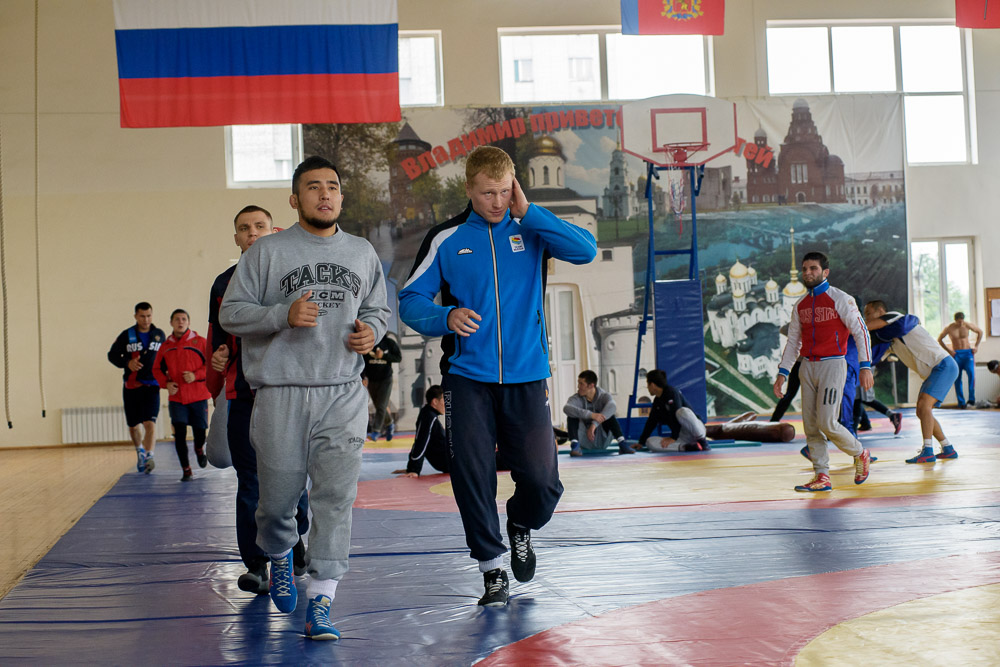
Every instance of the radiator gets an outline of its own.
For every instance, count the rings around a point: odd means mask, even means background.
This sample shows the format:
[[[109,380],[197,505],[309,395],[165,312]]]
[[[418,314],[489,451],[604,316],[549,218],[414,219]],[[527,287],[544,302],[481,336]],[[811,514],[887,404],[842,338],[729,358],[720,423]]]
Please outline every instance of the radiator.
[[[131,442],[122,405],[110,407],[89,407],[67,408],[61,410],[62,432],[62,444],[70,444],[110,442]],[[161,406],[161,413],[157,420],[156,435],[157,440],[169,437],[163,430],[169,423],[169,417]]]
[[[996,402],[1000,393],[1000,376],[989,372],[985,365],[975,367],[975,385],[977,401],[986,400],[992,402]]]

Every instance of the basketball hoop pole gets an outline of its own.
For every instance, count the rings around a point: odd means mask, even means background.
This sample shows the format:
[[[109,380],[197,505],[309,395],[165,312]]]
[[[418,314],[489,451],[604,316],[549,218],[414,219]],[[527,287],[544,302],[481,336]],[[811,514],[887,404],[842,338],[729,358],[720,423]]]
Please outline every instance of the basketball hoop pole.
[[[677,166],[663,167],[647,161],[646,192],[649,228],[646,275],[643,302],[642,317],[639,324],[633,380],[633,386],[625,419],[625,434],[629,437],[633,409],[651,404],[638,404],[637,397],[639,371],[641,364],[642,341],[647,331],[647,324],[652,318],[650,311],[654,284],[656,280],[655,261],[657,256],[678,255],[689,255],[689,280],[694,280],[699,272],[697,246],[697,225],[696,198],[699,194],[704,172],[704,165],[696,166]],[[691,231],[692,235],[690,248],[684,250],[655,250],[655,241],[653,191],[653,180],[659,180],[659,172],[666,170],[681,170],[688,173],[690,188]]]

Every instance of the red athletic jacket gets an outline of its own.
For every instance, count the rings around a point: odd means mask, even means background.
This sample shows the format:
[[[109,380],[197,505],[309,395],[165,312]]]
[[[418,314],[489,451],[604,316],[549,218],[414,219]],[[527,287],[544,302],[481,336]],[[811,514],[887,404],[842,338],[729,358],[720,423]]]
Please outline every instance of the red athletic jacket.
[[[207,353],[207,341],[190,328],[179,340],[172,333],[161,346],[154,361],[153,372],[160,386],[165,388],[168,382],[178,383],[179,391],[169,397],[169,401],[187,404],[212,398],[205,384]],[[184,381],[183,374],[186,370],[195,374],[195,381],[190,383]]]
[[[778,372],[786,377],[799,354],[811,361],[833,358],[842,358],[846,354],[849,336],[853,336],[857,345],[860,368],[869,368],[871,364],[871,349],[869,333],[853,297],[824,281],[813,288],[795,306],[789,326],[787,342]]]

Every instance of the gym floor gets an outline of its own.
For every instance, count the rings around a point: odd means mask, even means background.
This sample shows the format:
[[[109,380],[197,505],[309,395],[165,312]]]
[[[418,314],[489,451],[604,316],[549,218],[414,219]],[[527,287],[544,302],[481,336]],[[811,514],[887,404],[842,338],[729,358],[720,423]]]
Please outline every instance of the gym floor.
[[[507,608],[478,608],[483,579],[468,554],[447,474],[397,479],[390,471],[403,466],[410,438],[367,446],[354,516],[350,570],[339,588],[332,615],[344,637],[338,642],[312,642],[301,637],[305,600],[293,614],[279,614],[267,599],[238,591],[235,581],[244,570],[236,549],[233,522],[236,479],[232,470],[196,469],[196,481],[184,485],[170,443],[160,443],[154,475],[127,472],[87,512],[87,499],[52,496],[33,505],[72,504],[83,516],[0,602],[0,661],[9,664],[116,664],[629,665],[855,665],[859,664],[1000,665],[1000,411],[938,411],[938,417],[961,457],[932,464],[904,464],[919,446],[919,425],[909,409],[898,437],[883,418],[862,438],[878,459],[866,484],[854,486],[852,460],[838,451],[831,454],[833,492],[806,496],[791,489],[811,476],[811,465],[798,454],[805,438],[784,444],[715,448],[708,453],[569,457],[565,446],[559,459],[566,492],[550,525],[532,535],[539,561],[537,577],[527,585],[513,581]],[[0,501],[5,518],[19,510],[8,493]],[[510,476],[500,472],[500,499],[511,492]],[[49,476],[54,463],[16,474]],[[9,489],[11,469],[0,474]]]

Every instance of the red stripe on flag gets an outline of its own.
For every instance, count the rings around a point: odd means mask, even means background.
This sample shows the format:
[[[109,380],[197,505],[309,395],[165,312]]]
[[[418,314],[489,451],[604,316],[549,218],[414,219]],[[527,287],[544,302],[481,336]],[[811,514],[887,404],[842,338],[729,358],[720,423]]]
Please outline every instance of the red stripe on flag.
[[[962,28],[1000,28],[1000,0],[961,0],[956,0],[956,26]]]
[[[398,95],[398,73],[379,74],[325,74],[239,77],[120,79],[121,127],[168,127],[287,123],[340,123],[393,122],[401,119]]]
[[[683,34],[722,35],[724,31],[725,0],[638,0],[638,16],[639,34]]]

